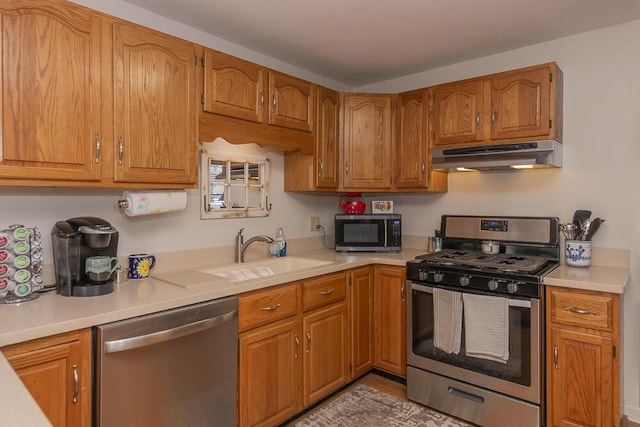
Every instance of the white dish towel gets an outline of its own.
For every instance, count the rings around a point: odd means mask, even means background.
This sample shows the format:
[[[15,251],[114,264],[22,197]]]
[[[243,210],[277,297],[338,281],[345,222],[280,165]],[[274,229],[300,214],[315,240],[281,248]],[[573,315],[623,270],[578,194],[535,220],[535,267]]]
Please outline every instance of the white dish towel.
[[[509,358],[509,304],[507,298],[479,295],[464,293],[463,297],[464,305],[465,351],[467,356],[486,359],[506,363]]]
[[[433,288],[434,308],[434,346],[439,349],[447,353],[457,354],[460,352],[462,327],[462,310],[463,306],[462,302],[461,293],[437,288]]]

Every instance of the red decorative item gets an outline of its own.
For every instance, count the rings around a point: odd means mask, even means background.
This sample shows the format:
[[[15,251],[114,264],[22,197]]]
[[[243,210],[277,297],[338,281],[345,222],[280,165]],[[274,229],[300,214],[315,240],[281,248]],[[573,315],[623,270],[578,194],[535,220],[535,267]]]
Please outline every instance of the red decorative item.
[[[366,205],[365,201],[361,198],[361,193],[348,193],[339,197],[339,204],[345,214],[351,214],[349,215],[359,214],[363,214],[366,209]]]

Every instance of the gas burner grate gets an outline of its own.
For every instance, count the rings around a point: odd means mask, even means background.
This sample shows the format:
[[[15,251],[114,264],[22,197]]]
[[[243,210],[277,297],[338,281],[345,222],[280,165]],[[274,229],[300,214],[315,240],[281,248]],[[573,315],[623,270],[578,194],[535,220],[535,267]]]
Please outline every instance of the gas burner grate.
[[[468,268],[492,270],[511,272],[531,273],[536,271],[550,259],[544,256],[528,256],[505,254],[488,255],[481,252],[469,251],[463,251],[452,249],[444,249],[442,251],[423,255],[416,257],[433,264],[441,265],[454,266],[462,268]]]

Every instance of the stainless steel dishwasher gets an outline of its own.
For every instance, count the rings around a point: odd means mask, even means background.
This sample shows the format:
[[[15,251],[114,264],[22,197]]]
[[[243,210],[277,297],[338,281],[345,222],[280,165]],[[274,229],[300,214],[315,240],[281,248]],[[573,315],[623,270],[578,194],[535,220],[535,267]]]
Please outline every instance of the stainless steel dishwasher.
[[[236,414],[237,353],[238,326],[237,321],[238,297],[228,297],[209,302],[125,320],[96,327],[96,425],[100,427],[187,426],[234,426]]]

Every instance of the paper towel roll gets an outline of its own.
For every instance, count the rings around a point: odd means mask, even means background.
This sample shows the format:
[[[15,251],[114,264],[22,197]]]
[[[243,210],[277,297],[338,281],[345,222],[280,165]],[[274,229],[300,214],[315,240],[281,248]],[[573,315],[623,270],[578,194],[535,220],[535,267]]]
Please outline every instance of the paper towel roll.
[[[160,191],[138,192],[130,192],[126,191],[122,193],[122,198],[118,203],[119,207],[123,209],[123,213],[128,216],[138,216],[156,214],[177,211],[186,209],[187,201],[186,191],[183,190],[179,191]]]

